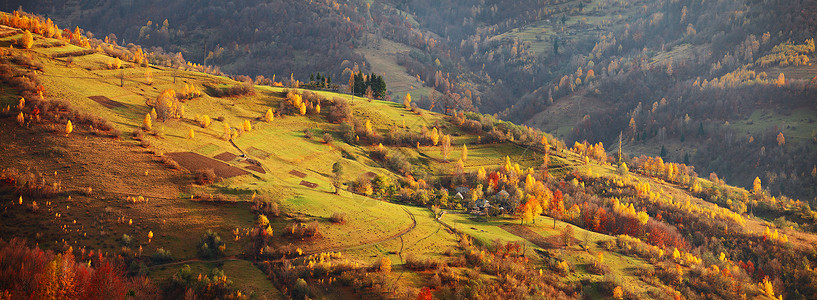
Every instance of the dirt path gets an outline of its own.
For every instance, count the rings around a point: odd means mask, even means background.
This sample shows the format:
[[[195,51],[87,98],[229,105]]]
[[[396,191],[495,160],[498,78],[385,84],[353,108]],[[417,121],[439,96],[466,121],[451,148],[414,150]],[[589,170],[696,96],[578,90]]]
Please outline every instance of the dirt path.
[[[153,265],[149,267],[150,269],[157,268],[173,266],[192,263],[218,263],[222,262],[240,260],[245,260],[234,256],[224,257],[219,259],[213,260],[191,259],[184,260],[180,261],[176,261],[168,263],[162,264]]]
[[[303,253],[306,255],[315,254],[325,252],[335,252],[344,251],[355,250],[368,247],[373,246],[400,238],[411,231],[416,228],[417,224],[415,216],[405,208],[402,208],[411,219],[413,224],[408,228],[396,234],[381,240],[371,242],[352,246],[349,246],[312,250]]]

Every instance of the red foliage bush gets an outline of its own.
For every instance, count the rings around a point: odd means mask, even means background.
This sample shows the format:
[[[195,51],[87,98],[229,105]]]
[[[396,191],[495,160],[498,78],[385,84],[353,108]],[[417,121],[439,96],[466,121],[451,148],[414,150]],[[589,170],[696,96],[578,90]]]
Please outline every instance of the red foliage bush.
[[[86,257],[75,258],[72,253],[56,254],[50,251],[44,251],[38,248],[29,248],[22,240],[14,239],[7,241],[0,239],[0,290],[7,292],[10,299],[41,299],[45,298],[68,299],[124,299],[129,292],[137,298],[159,298],[158,291],[145,277],[132,280],[124,276],[122,270],[113,262],[100,255],[90,255]],[[83,263],[90,260],[90,264]]]

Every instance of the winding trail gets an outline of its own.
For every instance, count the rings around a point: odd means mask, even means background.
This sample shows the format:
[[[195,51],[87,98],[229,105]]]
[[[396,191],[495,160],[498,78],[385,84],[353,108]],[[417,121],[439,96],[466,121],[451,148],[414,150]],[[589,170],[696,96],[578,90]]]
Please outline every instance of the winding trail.
[[[411,231],[415,229],[417,225],[416,219],[414,215],[406,209],[401,207],[404,211],[409,217],[412,221],[412,225],[408,228],[396,234],[381,240],[371,242],[357,245],[329,248],[322,249],[312,250],[308,252],[304,252],[304,256],[306,255],[315,254],[323,252],[327,252],[344,251],[355,250],[368,247],[373,246],[400,238]]]

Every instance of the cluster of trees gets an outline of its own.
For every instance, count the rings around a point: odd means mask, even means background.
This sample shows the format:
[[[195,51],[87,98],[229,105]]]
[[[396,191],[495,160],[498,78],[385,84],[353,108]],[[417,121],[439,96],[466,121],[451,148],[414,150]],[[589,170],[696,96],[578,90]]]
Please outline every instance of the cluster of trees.
[[[373,73],[368,76],[360,72],[354,74],[350,74],[349,88],[349,92],[358,95],[365,95],[369,98],[383,98],[386,94],[386,84],[382,76],[379,76]]]
[[[9,241],[0,239],[0,290],[5,298],[28,298],[47,299],[86,298],[90,299],[105,298],[111,299],[132,296],[139,298],[155,298],[161,295],[159,289],[146,278],[130,278],[125,276],[120,262],[106,258],[99,253],[79,251],[79,256],[75,256],[74,251],[69,247],[64,253],[55,253],[37,248],[30,248],[23,240],[13,239]]]

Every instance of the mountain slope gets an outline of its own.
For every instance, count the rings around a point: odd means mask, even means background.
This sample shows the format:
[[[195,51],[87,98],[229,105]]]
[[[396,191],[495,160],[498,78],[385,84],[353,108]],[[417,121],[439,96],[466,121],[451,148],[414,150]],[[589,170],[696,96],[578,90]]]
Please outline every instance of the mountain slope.
[[[331,92],[257,85],[191,70],[204,68],[182,62],[179,69],[138,62],[138,47],[122,48],[79,35],[45,37],[35,33],[29,50],[22,29],[0,27],[0,67],[4,88],[0,135],[4,149],[0,177],[3,237],[27,238],[30,245],[86,258],[92,250],[117,260],[135,280],[149,273],[157,289],[155,297],[179,298],[188,293],[208,297],[244,297],[248,293],[319,298],[415,298],[420,294],[446,298],[577,298],[584,297],[675,298],[767,298],[781,295],[798,300],[814,293],[817,279],[812,270],[815,215],[807,203],[769,195],[768,182],[759,180],[751,191],[698,177],[692,168],[651,157],[613,159],[601,144],[566,144],[549,134],[484,115],[460,112],[449,116],[393,103]],[[0,280],[0,289],[15,291],[15,280]],[[4,16],[0,21],[19,25],[23,17]],[[31,28],[25,27],[48,35],[48,28]],[[88,49],[96,42],[101,50]]]

